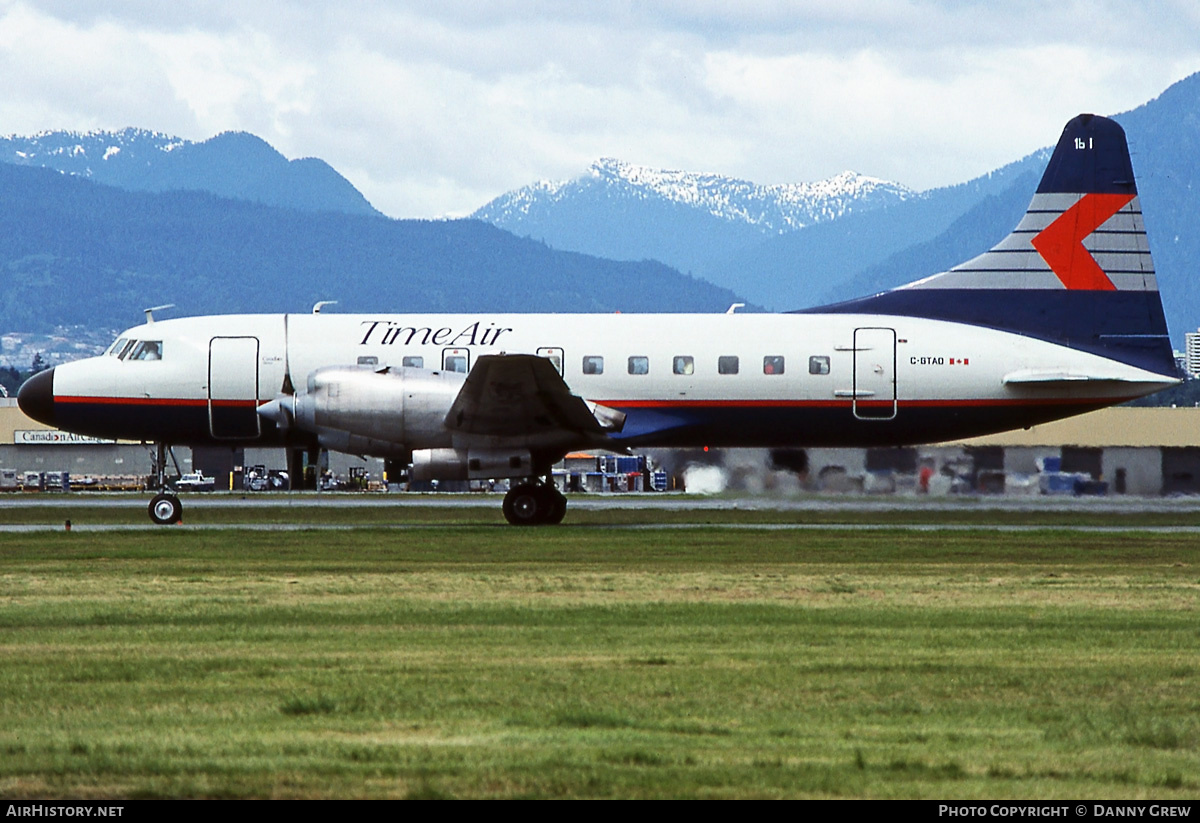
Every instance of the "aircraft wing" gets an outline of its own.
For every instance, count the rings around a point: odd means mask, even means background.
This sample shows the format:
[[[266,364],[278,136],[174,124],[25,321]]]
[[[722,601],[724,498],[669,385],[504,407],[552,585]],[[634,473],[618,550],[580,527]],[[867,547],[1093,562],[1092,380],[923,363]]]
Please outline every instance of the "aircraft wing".
[[[573,394],[550,360],[536,355],[517,354],[513,355],[484,355],[479,357],[447,414],[444,424],[458,435],[494,438],[515,438],[527,441],[557,440],[566,435],[575,435],[590,439],[600,439],[622,428],[625,414],[589,402]]]

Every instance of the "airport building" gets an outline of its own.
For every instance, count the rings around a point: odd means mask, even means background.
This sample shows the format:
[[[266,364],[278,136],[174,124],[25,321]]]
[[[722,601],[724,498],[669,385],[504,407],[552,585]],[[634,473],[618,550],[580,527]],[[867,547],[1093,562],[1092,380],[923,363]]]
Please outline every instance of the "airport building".
[[[1200,409],[1114,407],[1025,429],[948,443],[910,447],[870,449],[807,449],[804,486],[814,491],[884,493],[894,492],[1032,494],[1094,494],[1150,496],[1200,493]]]
[[[1150,496],[1200,493],[1200,408],[1141,408],[1117,407],[1015,431],[950,443],[910,447],[869,449],[809,449],[652,452],[652,463],[667,470],[671,477],[663,482],[618,484],[604,477],[603,456],[575,455],[563,464],[563,482],[572,490],[596,492],[677,488],[688,484],[689,469],[718,470],[720,486],[756,491],[839,493],[900,493],[1094,494]],[[116,488],[135,487],[156,471],[154,445],[87,438],[56,431],[25,417],[12,398],[0,398],[0,466],[8,476],[68,472],[76,489],[95,483]],[[287,466],[283,449],[176,448],[167,465],[170,476],[198,470],[216,478],[216,489],[243,489],[254,466],[276,474]],[[363,487],[379,488],[384,475],[384,460],[333,453],[323,457],[323,468],[342,479],[359,478]],[[615,475],[641,474],[641,463],[637,471],[617,465]],[[700,474],[694,474],[690,486],[699,487]]]
[[[1193,332],[1186,332],[1185,337],[1184,368],[1189,377],[1194,379],[1200,376],[1200,330]]]

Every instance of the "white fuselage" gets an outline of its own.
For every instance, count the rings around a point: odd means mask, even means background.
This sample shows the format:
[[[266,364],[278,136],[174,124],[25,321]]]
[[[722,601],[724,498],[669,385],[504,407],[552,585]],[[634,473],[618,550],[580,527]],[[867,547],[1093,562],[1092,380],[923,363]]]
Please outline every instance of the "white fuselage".
[[[628,414],[627,425],[613,440],[648,445],[799,445],[931,442],[1019,426],[1065,416],[1158,390],[1175,381],[1135,367],[1027,336],[958,323],[898,316],[746,313],[702,315],[488,315],[234,315],[163,320],[127,330],[106,356],[58,366],[54,380],[55,414],[80,433],[182,443],[271,439],[273,427],[248,411],[285,393],[302,389],[309,374],[329,366],[400,367],[466,372],[484,354],[539,354],[554,361],[572,394]],[[159,342],[158,359],[135,359],[135,344]],[[222,409],[242,409],[239,423],[226,425]]]

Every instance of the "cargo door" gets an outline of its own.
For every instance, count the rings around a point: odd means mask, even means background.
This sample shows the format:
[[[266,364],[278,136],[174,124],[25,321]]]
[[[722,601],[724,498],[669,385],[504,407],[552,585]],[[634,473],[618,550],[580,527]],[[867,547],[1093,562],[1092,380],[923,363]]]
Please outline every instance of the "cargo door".
[[[893,328],[856,328],[854,334],[854,366],[853,411],[856,418],[867,420],[887,420],[896,417],[896,334]]]
[[[215,337],[210,340],[208,387],[208,406],[211,435],[216,439],[237,440],[258,438],[260,432],[260,419],[257,413],[259,403],[258,388],[259,341],[257,337]]]

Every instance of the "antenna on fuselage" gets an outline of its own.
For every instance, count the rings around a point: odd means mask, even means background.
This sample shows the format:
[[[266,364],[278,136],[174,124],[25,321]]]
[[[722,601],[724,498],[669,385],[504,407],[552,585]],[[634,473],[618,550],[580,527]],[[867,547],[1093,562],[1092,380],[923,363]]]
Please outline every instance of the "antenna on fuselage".
[[[312,309],[312,314],[319,314],[324,306],[337,304],[340,301],[332,300],[328,300],[324,301],[319,301],[315,303]]]
[[[155,321],[152,312],[174,308],[176,304],[167,304],[158,306],[144,309],[147,320],[147,324],[153,324]]]
[[[725,313],[728,314],[734,314],[739,308],[743,308],[746,304],[742,302],[736,302],[732,303]]]

